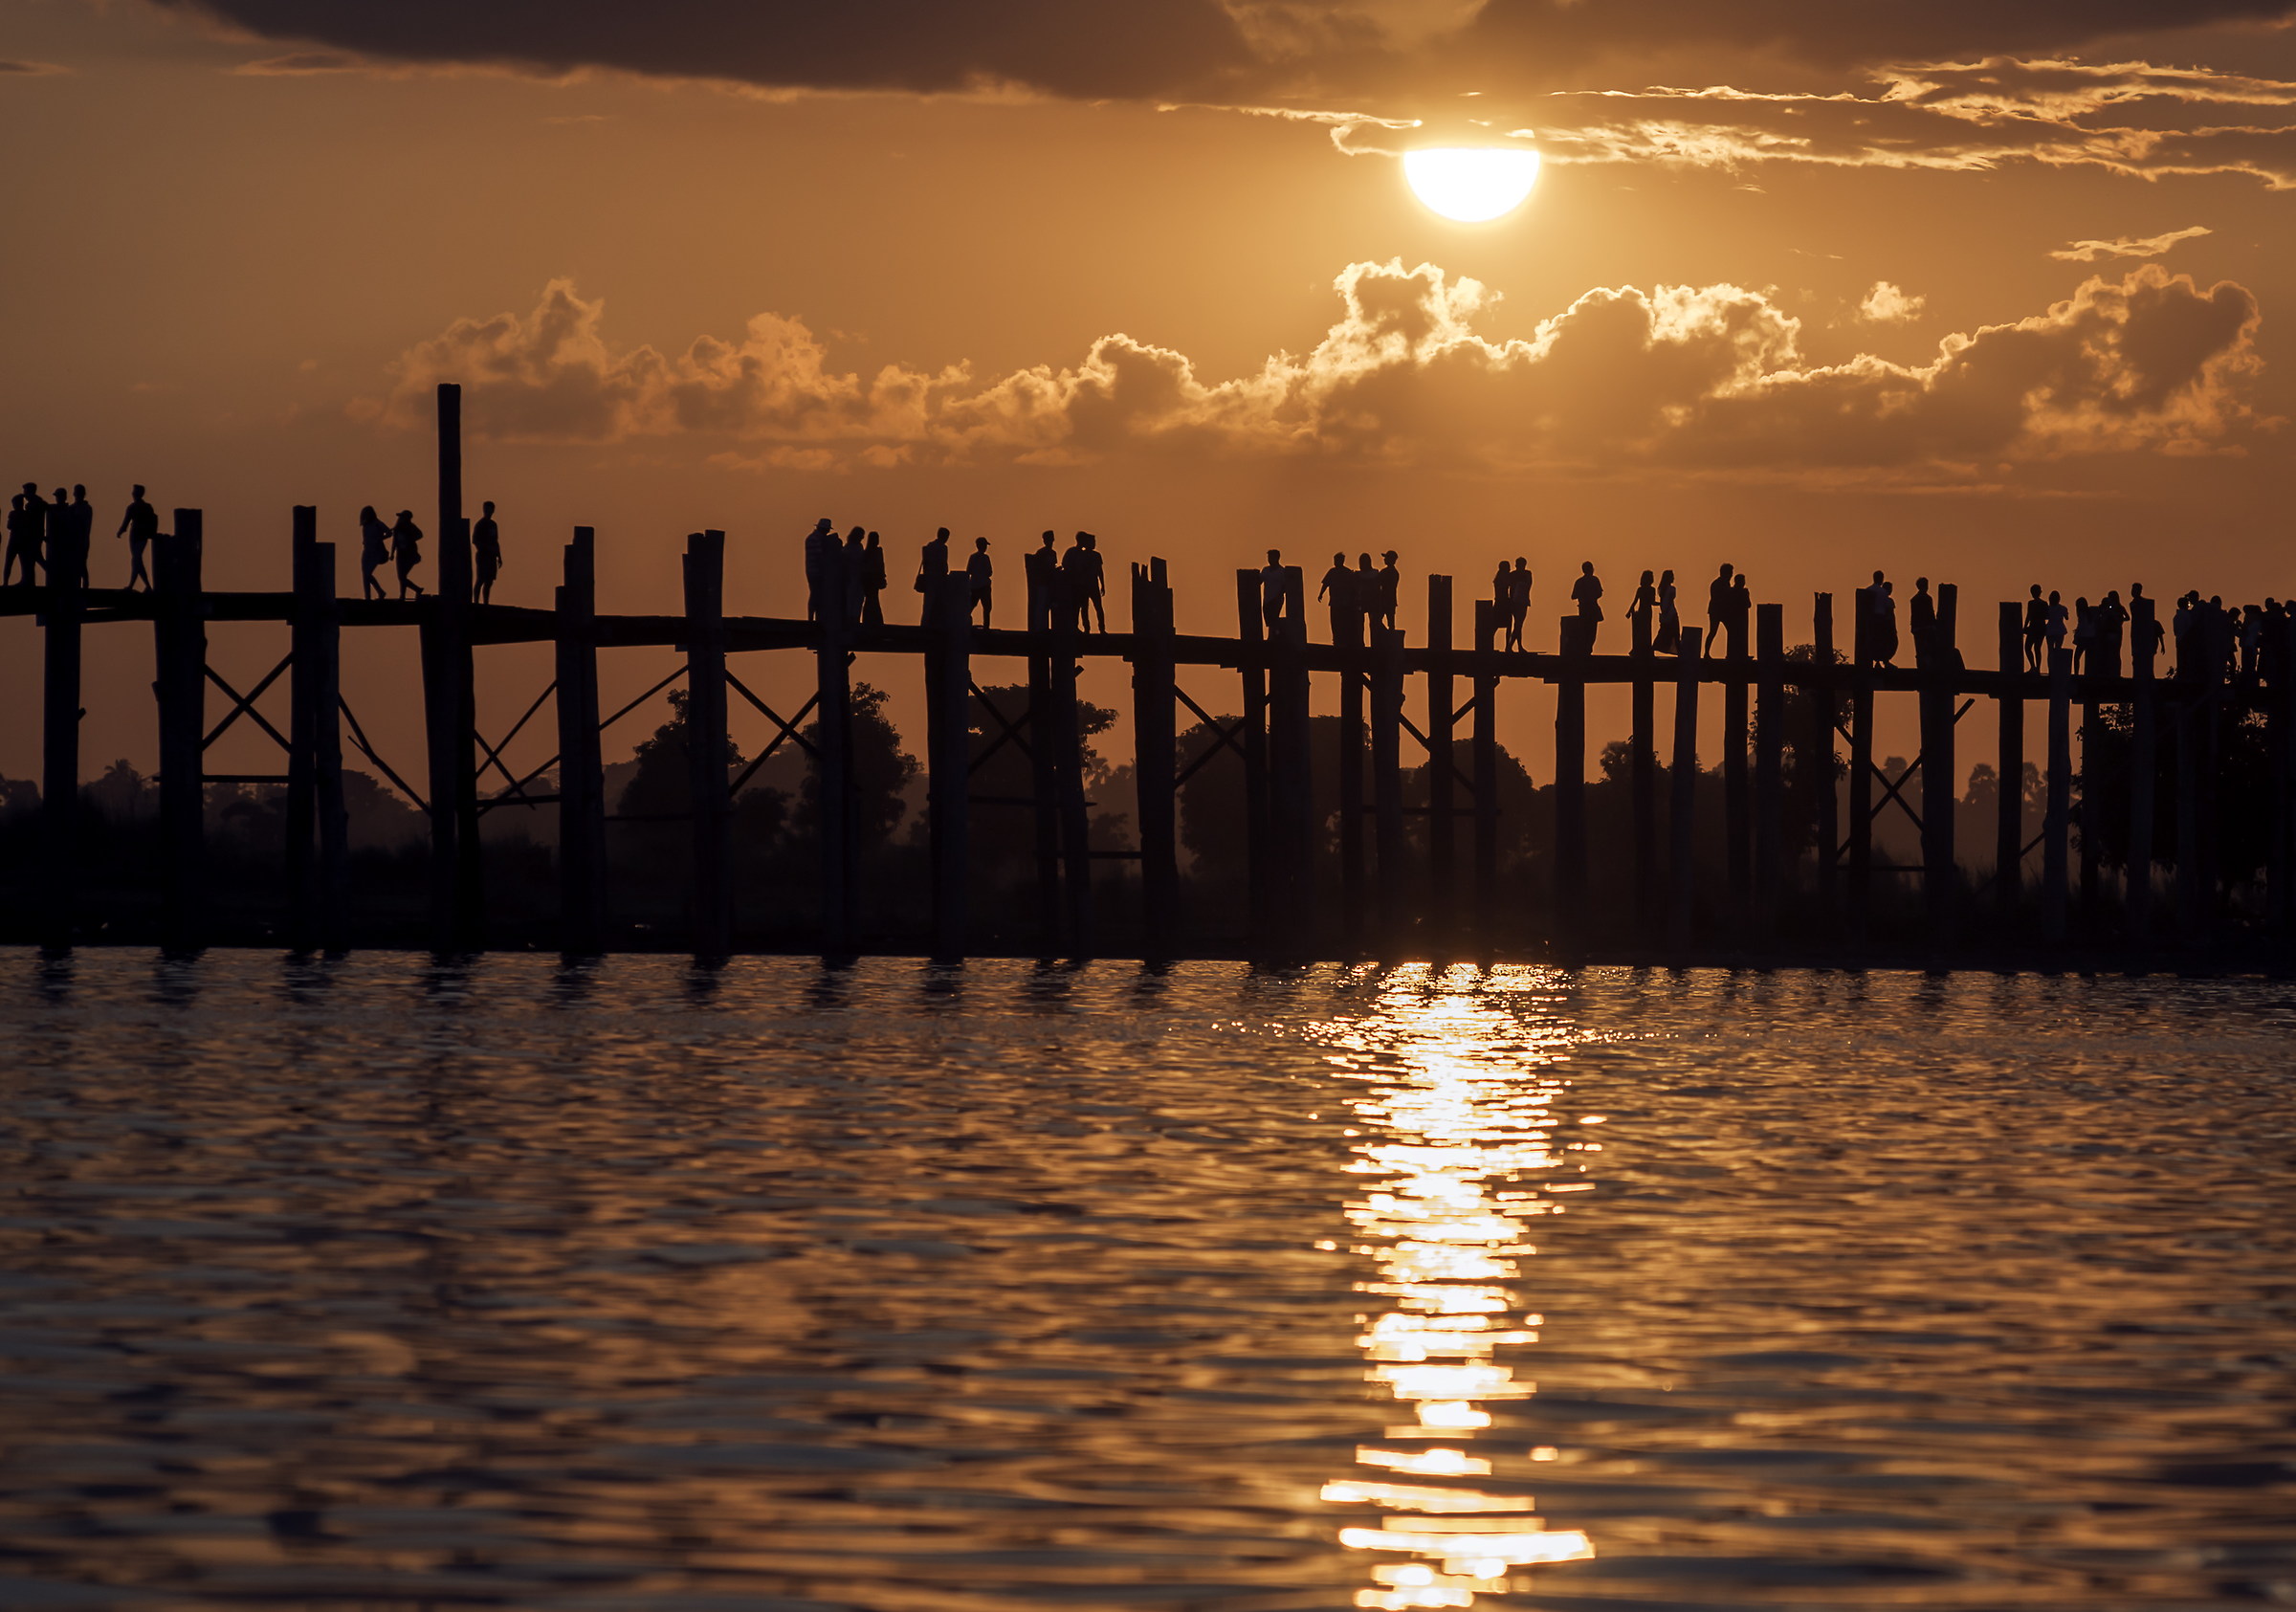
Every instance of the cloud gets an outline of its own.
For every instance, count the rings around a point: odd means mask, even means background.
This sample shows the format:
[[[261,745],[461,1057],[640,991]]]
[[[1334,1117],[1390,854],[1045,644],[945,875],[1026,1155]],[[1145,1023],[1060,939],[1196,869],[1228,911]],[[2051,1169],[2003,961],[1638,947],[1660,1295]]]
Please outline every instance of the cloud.
[[[1770,163],[1983,172],[2017,163],[2095,168],[2145,179],[2205,174],[2248,174],[2275,188],[2296,188],[2296,120],[2272,114],[2296,105],[2296,83],[2200,69],[2161,68],[2138,61],[2097,64],[1999,57],[1974,63],[1895,67],[1880,71],[1869,93],[1753,92],[1730,86],[1559,93],[1549,98],[1534,135],[1551,162],[1649,164],[1735,170]]]
[[[339,52],[312,51],[296,53],[243,63],[231,70],[236,76],[260,77],[298,77],[351,73],[368,70],[368,64],[360,57]]]
[[[56,64],[24,59],[0,59],[0,77],[30,77],[57,76],[66,74],[71,70]]]
[[[408,63],[490,65],[558,74],[590,68],[733,82],[775,90],[879,90],[939,93],[1011,85],[1060,97],[1275,100],[1328,96],[1396,96],[1471,83],[1500,95],[1548,88],[1594,66],[1678,52],[1832,67],[1901,60],[1943,60],[2070,50],[2095,38],[2285,18],[2290,0],[1935,0],[1856,6],[1838,0],[1766,0],[1758,5],[1680,0],[972,0],[960,6],[923,0],[656,0],[643,7],[603,0],[152,0],[255,37]]]
[[[1926,298],[1909,295],[1892,282],[1881,279],[1875,283],[1859,305],[1859,318],[1871,322],[1906,322],[1917,317],[1925,305]]]
[[[1945,338],[1926,365],[1859,356],[1840,364],[1812,365],[1799,351],[1800,323],[1768,293],[1729,285],[1595,288],[1518,340],[1490,341],[1475,328],[1499,297],[1479,281],[1393,260],[1352,264],[1335,278],[1341,314],[1306,354],[1275,353],[1249,374],[1211,381],[1181,352],[1118,333],[1099,339],[1073,366],[1038,365],[982,382],[964,365],[843,372],[802,320],[762,313],[736,342],[704,336],[676,356],[607,342],[602,304],[555,280],[531,313],[458,321],[396,363],[391,392],[359,412],[417,427],[435,382],[460,381],[471,430],[490,437],[593,443],[690,435],[724,463],[813,469],[867,464],[1076,463],[1120,455],[1313,456],[1402,466],[1451,462],[1508,472],[1533,466],[1963,473],[1976,467],[2094,453],[2233,451],[2263,422],[2240,395],[2254,369],[2258,305],[2248,290],[2138,266],[2117,281],[2094,276],[2042,315]]]
[[[2209,235],[2213,232],[2206,227],[2196,226],[2147,237],[2120,237],[2108,240],[2079,240],[2047,254],[2051,258],[2075,262],[2093,262],[2103,257],[2142,258],[2163,255],[2180,242]]]

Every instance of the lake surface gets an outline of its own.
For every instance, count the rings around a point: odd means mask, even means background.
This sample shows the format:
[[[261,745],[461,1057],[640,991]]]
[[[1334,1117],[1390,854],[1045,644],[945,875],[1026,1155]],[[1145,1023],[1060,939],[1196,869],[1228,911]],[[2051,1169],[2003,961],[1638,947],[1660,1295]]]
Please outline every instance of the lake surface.
[[[750,960],[709,973],[668,959],[285,961],[271,954],[37,956],[0,951],[0,1607],[535,1607],[593,1612],[1426,1607],[2161,1608],[2296,1601],[2296,990],[2268,983],[1797,973],[1040,967]]]

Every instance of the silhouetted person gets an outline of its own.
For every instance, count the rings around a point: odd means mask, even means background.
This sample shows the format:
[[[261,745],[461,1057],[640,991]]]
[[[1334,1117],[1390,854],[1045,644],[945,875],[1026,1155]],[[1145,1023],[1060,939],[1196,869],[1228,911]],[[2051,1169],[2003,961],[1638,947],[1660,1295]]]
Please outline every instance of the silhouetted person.
[[[2263,633],[2263,614],[2262,607],[2251,604],[2240,611],[2239,644],[2239,671],[2243,683],[2251,683],[2256,679]]]
[[[2108,590],[2094,612],[2094,635],[2091,648],[2090,663],[2092,672],[2108,677],[2119,677],[2122,674],[2122,651],[2129,612],[2122,604],[2117,590]]]
[[[386,599],[386,591],[377,579],[376,571],[391,558],[391,531],[379,518],[373,506],[363,506],[359,519],[361,540],[360,560],[363,581],[363,599]]]
[[[1730,621],[1732,580],[1735,569],[1732,563],[1724,563],[1709,587],[1709,627],[1703,651],[1711,657],[1722,653],[1722,632]]]
[[[2130,592],[2130,608],[2133,619],[2141,615],[2146,618],[2139,629],[2149,641],[2141,639],[2134,647],[2145,651],[2156,657],[2164,646],[2165,629],[2155,611],[2149,610],[2141,612],[2135,607],[2141,600],[2149,606],[2153,603],[2146,598],[2142,584],[2132,584]]]
[[[866,530],[856,524],[849,532],[845,542],[835,555],[837,586],[836,607],[840,622],[848,626],[855,624],[861,619],[866,565]]]
[[[828,620],[833,613],[832,598],[835,592],[839,564],[835,551],[840,547],[830,519],[826,517],[819,519],[804,541],[804,563],[807,593],[807,621]]]
[[[1087,542],[1089,535],[1080,531],[1072,538],[1071,547],[1061,556],[1060,569],[1065,594],[1065,606],[1076,629],[1084,633],[1091,629],[1089,617],[1093,605],[1091,574],[1095,559]],[[1105,631],[1104,619],[1100,629]]]
[[[1093,607],[1093,627],[1103,633],[1109,629],[1109,563],[1100,551],[1100,541],[1092,533],[1077,533],[1077,541],[1084,544],[1084,559],[1081,563],[1081,570],[1084,574],[1084,601],[1077,605],[1077,625],[1084,625],[1084,606]]]
[[[1368,643],[1370,629],[1380,626],[1380,577],[1368,553],[1360,553],[1353,580],[1355,606],[1362,614]]]
[[[933,602],[940,580],[946,577],[950,569],[949,528],[938,528],[937,536],[922,546],[917,573],[914,586],[924,598],[921,621],[930,626],[934,618]]]
[[[399,586],[399,599],[405,600],[410,591],[419,598],[426,590],[412,580],[411,572],[421,560],[420,542],[423,535],[408,510],[401,510],[390,531],[391,552]]]
[[[42,548],[43,571],[50,586],[77,576],[77,566],[72,560],[75,520],[67,489],[56,487],[52,500],[45,505],[45,530]]]
[[[1379,573],[1379,585],[1376,606],[1380,625],[1392,631],[1395,628],[1400,597],[1400,573],[1397,551],[1385,551],[1382,557],[1383,563]]]
[[[2069,613],[2058,591],[2052,589],[2047,595],[2044,617],[2044,635],[2052,666],[2056,651],[2064,647],[2067,633]]]
[[[2026,670],[2035,674],[2042,670],[2042,657],[2048,623],[2048,605],[2043,601],[2042,586],[2037,584],[2030,585],[2028,600],[2024,607],[2022,621],[2022,637]]]
[[[1636,589],[1626,612],[1626,618],[1631,625],[1640,621],[1655,645],[1655,615],[1658,594],[1652,570],[1646,569],[1641,573]]]
[[[36,583],[40,553],[40,536],[44,526],[44,501],[39,499],[34,485],[27,482],[23,492],[13,497],[8,518],[5,561],[0,563],[0,585],[11,581],[29,586]]]
[[[1749,578],[1741,570],[1734,577],[1730,599],[1732,645],[1733,652],[1747,652],[1749,646],[1749,636],[1753,607]]]
[[[863,598],[861,619],[864,626],[881,626],[884,622],[882,596],[889,585],[888,571],[879,534],[873,530],[867,533],[862,560],[862,581]]]
[[[1360,643],[1362,628],[1362,611],[1355,597],[1354,574],[1347,565],[1344,553],[1334,553],[1332,566],[1323,574],[1316,600],[1328,604],[1332,640],[1336,644]]]
[[[1268,563],[1260,571],[1261,607],[1267,636],[1271,639],[1275,638],[1277,626],[1283,617],[1287,585],[1286,568],[1282,563],[1279,550],[1269,548],[1266,552]]]
[[[1917,668],[1932,665],[1936,626],[1936,608],[1927,577],[1917,577],[1914,594],[1908,607],[1909,627],[1912,639]]]
[[[125,537],[129,544],[131,570],[127,585],[132,591],[140,582],[144,591],[149,591],[152,585],[146,563],[147,549],[158,529],[156,511],[145,499],[145,488],[140,484],[133,486],[131,499],[114,538]]]
[[[497,523],[494,518],[496,504],[490,500],[482,503],[482,516],[472,527],[473,553],[475,562],[474,597],[477,603],[491,604],[491,591],[502,566],[503,559]]]
[[[2197,675],[2197,652],[2193,638],[2198,596],[2195,589],[2177,598],[2173,619],[2175,661],[2173,675],[2181,678]]]
[[[1571,595],[1576,605],[1578,620],[1579,624],[1580,647],[1585,652],[1592,653],[1601,624],[1604,617],[1600,602],[1603,589],[1591,561],[1582,562],[1581,573],[1573,585]]]
[[[1899,647],[1899,635],[1892,584],[1877,569],[1868,596],[1873,658],[1880,665],[1892,665]]]
[[[1669,568],[1662,571],[1657,586],[1658,623],[1653,647],[1657,652],[1674,654],[1680,651],[1680,629],[1678,606],[1678,589],[1674,571]]]
[[[1525,557],[1517,556],[1512,570],[1505,573],[1508,586],[1506,597],[1506,649],[1512,651],[1523,651],[1523,633],[1532,602],[1534,579]]]
[[[1054,532],[1049,530],[1042,533],[1039,546],[1025,555],[1024,567],[1027,589],[1027,607],[1030,615],[1026,625],[1031,631],[1049,628],[1060,607],[1059,560]]]
[[[2087,668],[2094,643],[2095,624],[2092,609],[2085,596],[2078,596],[2075,602],[2073,641],[2074,649],[2073,671],[2079,676]]]
[[[975,552],[968,559],[965,569],[969,580],[971,604],[980,610],[982,628],[986,629],[992,625],[993,602],[993,565],[988,554],[990,541],[983,537],[977,539]]]

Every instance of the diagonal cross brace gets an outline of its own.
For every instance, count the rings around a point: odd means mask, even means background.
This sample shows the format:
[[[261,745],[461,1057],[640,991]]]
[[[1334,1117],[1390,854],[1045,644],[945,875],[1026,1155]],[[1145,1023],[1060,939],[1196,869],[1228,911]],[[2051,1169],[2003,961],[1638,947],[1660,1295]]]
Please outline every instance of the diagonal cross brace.
[[[294,746],[254,707],[254,703],[291,667],[294,658],[292,654],[285,657],[246,695],[242,696],[211,667],[204,668],[206,676],[233,701],[232,708],[204,739],[201,747],[204,753],[243,714],[250,718],[285,751],[292,755]]]

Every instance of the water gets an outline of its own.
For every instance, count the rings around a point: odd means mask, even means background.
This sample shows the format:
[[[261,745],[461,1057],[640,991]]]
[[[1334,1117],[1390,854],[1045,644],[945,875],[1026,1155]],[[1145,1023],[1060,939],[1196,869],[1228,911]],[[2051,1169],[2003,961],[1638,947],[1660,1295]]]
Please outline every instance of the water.
[[[2175,1607],[2296,1601],[2295,992],[2257,983],[1796,974],[1173,970],[746,961],[709,975],[668,960],[283,962],[275,956],[90,953],[55,962],[0,954],[0,1606],[980,1611],[1007,1608]]]

